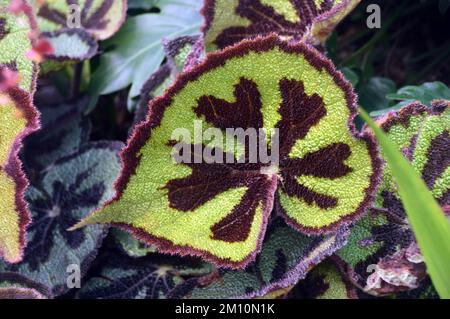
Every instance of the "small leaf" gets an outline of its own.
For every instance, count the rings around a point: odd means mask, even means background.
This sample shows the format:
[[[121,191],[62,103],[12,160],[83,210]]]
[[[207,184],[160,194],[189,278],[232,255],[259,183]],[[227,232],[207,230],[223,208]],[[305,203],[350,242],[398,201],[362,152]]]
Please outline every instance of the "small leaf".
[[[305,45],[290,45],[274,36],[244,43],[208,57],[205,62],[178,77],[176,83],[151,105],[151,115],[135,131],[122,155],[124,167],[117,183],[117,196],[105,206],[77,226],[98,223],[112,223],[133,233],[136,237],[166,253],[200,256],[221,266],[241,268],[253,260],[260,249],[269,215],[277,195],[277,210],[295,229],[312,234],[330,233],[358,218],[371,204],[378,179],[380,162],[374,142],[371,138],[361,139],[349,123],[356,114],[355,97],[350,86],[325,58]],[[221,160],[210,163],[211,155],[204,161],[177,164],[173,157],[173,141],[181,137],[172,137],[174,130],[182,128],[195,137],[194,122],[199,121],[206,127],[215,127],[226,137],[226,128],[279,130],[279,163],[252,162],[249,144],[238,142],[237,150],[232,153],[229,148],[233,146],[198,145],[206,150],[205,154],[220,153]],[[183,149],[191,160],[194,142],[188,138]],[[262,136],[260,145],[268,145],[267,140]],[[232,157],[232,163],[223,159]],[[245,163],[236,162],[240,157]]]
[[[348,230],[344,228],[339,230],[336,234],[317,237],[302,235],[283,224],[282,220],[278,219],[274,221],[267,232],[262,251],[258,259],[244,270],[220,270],[215,274],[211,274],[204,277],[189,280],[174,289],[169,296],[173,298],[184,298],[203,299],[218,298],[222,299],[235,298],[251,298],[265,296],[274,292],[282,292],[304,278],[311,269],[340,248],[345,245],[348,234]]]
[[[169,258],[161,256],[153,257],[147,257],[135,259],[129,257],[118,255],[112,255],[102,268],[99,276],[92,278],[84,284],[78,296],[83,299],[165,299],[170,291],[185,281],[185,278],[203,275],[211,271],[211,267],[197,260],[187,260],[179,258]]]
[[[44,32],[41,36],[49,41],[53,49],[53,53],[45,55],[47,59],[62,61],[83,61],[91,58],[97,53],[98,45],[94,37],[82,29],[62,29],[54,32]]]
[[[78,5],[80,14],[80,27],[100,41],[109,38],[119,29],[126,17],[127,0],[116,0],[68,1],[49,1],[31,0],[30,2],[34,10],[38,20],[38,25],[41,32],[48,32],[61,31],[61,29],[71,28],[71,23],[74,23],[73,18],[74,14],[69,5]]]
[[[39,124],[38,113],[32,104],[30,94],[17,87],[0,92],[0,142],[0,191],[2,195],[0,199],[0,207],[2,207],[2,216],[0,219],[0,256],[10,263],[14,263],[18,262],[22,259],[23,249],[25,245],[25,234],[26,228],[30,220],[30,216],[27,204],[24,199],[24,193],[28,185],[28,181],[22,170],[22,165],[18,155],[22,147],[22,139],[39,128]]]
[[[117,142],[97,142],[86,144],[74,153],[60,159],[54,163],[51,169],[40,175],[43,177],[27,190],[27,198],[33,217],[33,223],[29,226],[28,237],[28,242],[23,261],[19,264],[11,266],[0,264],[0,270],[16,272],[50,288],[55,297],[69,290],[66,284],[67,276],[67,267],[71,265],[79,265],[82,276],[86,273],[105,235],[105,228],[101,226],[96,226],[74,232],[68,232],[67,228],[78,219],[84,217],[86,213],[102,204],[106,200],[112,196],[112,184],[119,171],[120,165],[117,153],[123,145]]]
[[[443,194],[448,202],[448,164],[440,163],[433,160],[429,161],[423,157],[423,149],[420,144],[426,145],[426,149],[432,152],[430,156],[441,156],[440,152],[449,148],[447,147],[434,149],[430,146],[437,140],[440,144],[442,139],[448,139],[449,109],[447,100],[436,104],[438,113],[426,121],[419,138],[421,142],[417,142],[418,158],[413,159],[412,168],[393,142],[377,127],[366,113],[361,113],[375,133],[383,148],[385,158],[398,185],[398,194],[404,206],[416,238],[423,255],[427,268],[436,289],[442,298],[450,298],[450,277],[448,273],[448,264],[450,260],[450,224],[445,217],[438,203],[432,195],[436,196],[435,187],[439,197],[443,190],[447,192]],[[429,191],[426,186],[430,187],[425,176],[425,182],[420,178],[418,173],[426,174],[425,169],[428,165],[437,169],[439,173],[444,173],[444,184],[440,183],[435,179],[439,176],[435,170],[431,171],[433,190]],[[447,154],[443,159],[449,159]],[[449,145],[447,141],[444,145]]]
[[[360,1],[356,0],[334,0],[330,1],[296,0],[206,0],[203,12],[205,19],[204,29],[206,50],[209,52],[235,44],[242,40],[256,37],[262,35],[267,35],[274,32],[283,37],[298,40],[305,38],[310,38],[314,44],[323,43],[334,28]]]

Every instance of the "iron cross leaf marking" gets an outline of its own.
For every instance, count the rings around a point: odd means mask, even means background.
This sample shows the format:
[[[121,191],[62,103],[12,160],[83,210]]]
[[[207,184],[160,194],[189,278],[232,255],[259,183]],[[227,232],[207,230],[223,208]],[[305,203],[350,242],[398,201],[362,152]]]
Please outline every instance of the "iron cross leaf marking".
[[[309,234],[329,233],[350,222],[363,213],[371,202],[378,178],[380,163],[374,142],[369,136],[364,139],[357,134],[350,123],[356,113],[355,100],[351,87],[326,59],[317,52],[304,45],[290,45],[275,36],[250,41],[245,41],[235,47],[208,56],[205,62],[180,76],[173,86],[162,97],[152,101],[150,117],[138,126],[122,154],[124,165],[122,173],[116,184],[116,197],[75,227],[96,223],[110,223],[129,231],[144,242],[154,244],[162,252],[184,255],[198,255],[223,267],[242,268],[254,259],[261,246],[269,216],[273,207],[296,229]],[[227,134],[227,129],[248,128],[271,130],[278,128],[280,139],[278,164],[249,161],[248,141],[240,144],[245,150],[242,154],[225,146],[206,144],[186,143],[190,157],[194,159],[197,145],[211,154],[221,151],[223,157],[245,158],[243,163],[236,161],[179,163],[174,160],[174,129],[185,128],[194,135],[195,121],[200,121],[205,127],[216,128]],[[269,144],[264,135],[260,135],[258,142]]]
[[[248,39],[274,32],[281,36],[297,40],[313,35],[323,42],[339,22],[358,4],[360,0],[325,0],[321,1],[311,0],[206,0],[202,11],[206,20],[204,31],[207,51],[224,48],[239,42],[244,39]]]

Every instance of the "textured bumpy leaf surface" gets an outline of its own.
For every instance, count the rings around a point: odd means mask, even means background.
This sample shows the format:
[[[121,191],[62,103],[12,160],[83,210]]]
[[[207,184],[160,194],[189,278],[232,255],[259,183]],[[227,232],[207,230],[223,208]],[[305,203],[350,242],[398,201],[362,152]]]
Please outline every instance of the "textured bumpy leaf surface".
[[[187,36],[179,37],[173,40],[165,41],[163,43],[164,50],[167,58],[168,58],[168,62],[172,69],[172,71],[175,75],[183,71],[188,61],[188,57],[197,41],[199,41],[199,35],[195,36]]]
[[[348,245],[339,251],[337,255],[343,262],[341,266],[350,276],[355,283],[371,294],[383,295],[417,288],[426,276],[425,265],[398,193],[397,186],[393,179],[391,168],[386,166],[382,184],[378,192],[375,207],[363,218],[358,222],[352,230]],[[450,122],[448,102],[443,101],[434,103],[433,109],[417,103],[413,103],[396,112],[389,113],[378,120],[381,127],[411,163],[413,167],[420,175],[440,205],[447,213],[450,202],[449,192],[450,186],[450,155],[448,146],[450,142],[449,133]]]
[[[19,159],[19,152],[22,146],[22,139],[39,127],[39,123],[38,115],[31,101],[31,95],[27,92],[19,88],[15,87],[0,92],[0,192],[2,195],[0,198],[1,216],[0,221],[0,257],[11,263],[20,261],[22,257],[22,253],[25,242],[25,231],[30,219],[28,208],[23,195],[28,184],[28,182],[22,170],[22,165]]]
[[[334,231],[361,215],[371,203],[378,178],[380,163],[373,139],[358,137],[351,122],[356,112],[354,95],[350,86],[328,61],[317,52],[304,45],[292,46],[274,36],[254,41],[242,42],[240,46],[209,56],[205,62],[179,77],[175,84],[150,106],[152,111],[147,121],[137,127],[122,155],[124,167],[118,182],[116,197],[77,226],[98,223],[112,223],[130,231],[143,241],[156,245],[160,251],[184,255],[199,255],[222,266],[241,268],[253,260],[260,249],[275,196],[279,199],[277,210],[293,227],[305,232],[316,234]],[[225,128],[279,129],[279,165],[264,164],[260,160],[253,164],[249,159],[249,147],[239,142],[233,151],[233,146],[222,147],[222,139],[193,147],[192,141],[183,140],[188,158],[193,158],[193,148],[204,147],[207,155],[209,150],[223,155],[221,162],[209,163],[210,157],[200,163],[176,163],[173,145],[181,136],[172,136],[175,129],[184,128],[194,136],[194,123],[197,119],[206,127],[216,127],[226,133]],[[265,137],[261,135],[261,145],[268,144]],[[237,163],[236,158],[243,158],[245,163]],[[225,157],[233,159],[234,163],[227,162]]]
[[[112,36],[119,28],[125,19],[127,4],[127,0],[81,0],[59,1],[48,1],[32,0],[30,1],[37,16],[38,25],[41,32],[48,32],[57,31],[62,29],[71,28],[71,24],[75,22],[73,18],[75,11],[71,9],[70,5],[78,5],[80,16],[80,28],[93,35],[96,39],[103,40]]]
[[[213,274],[200,278],[194,278],[187,281],[173,290],[169,297],[176,298],[250,298],[262,296],[266,296],[274,291],[283,291],[305,277],[308,271],[345,244],[348,232],[345,228],[339,230],[336,234],[323,236],[307,236],[299,233],[284,224],[282,220],[278,219],[268,229],[261,253],[255,262],[251,264],[244,270],[220,270]]]
[[[206,0],[203,12],[206,21],[204,28],[206,50],[211,51],[224,48],[245,39],[267,34],[274,32],[284,37],[297,40],[314,37],[313,44],[323,43],[334,28],[360,1],[356,0]]]
[[[106,43],[108,48],[113,45],[113,49],[102,54],[99,66],[93,74],[89,90],[92,95],[107,94],[124,88],[132,84],[129,96],[129,100],[138,96],[143,85],[160,66],[164,58],[163,48],[161,42],[163,38],[171,40],[180,36],[199,33],[201,18],[199,12],[202,2],[201,0],[165,0],[156,2],[159,13],[147,13],[128,18],[126,22],[118,33]]]
[[[99,276],[92,278],[86,282],[78,296],[83,299],[163,299],[167,298],[168,293],[181,284],[188,278],[197,277],[211,272],[211,265],[203,263],[199,260],[189,260],[178,258],[157,255],[148,257],[138,258],[132,258],[120,255],[112,255],[102,269]]]
[[[357,299],[358,295],[356,287],[347,281],[349,280],[342,276],[336,265],[332,261],[328,260],[316,267],[311,271],[305,279],[301,281],[288,293],[291,298],[310,299]]]
[[[19,87],[24,90],[30,93],[34,92],[37,70],[37,66],[34,62],[27,58],[27,52],[33,48],[29,36],[30,32],[36,29],[36,23],[31,13],[31,8],[24,6],[26,12],[22,12],[15,14],[11,13],[7,10],[10,0],[0,0],[0,73],[5,68],[19,73]]]
[[[47,170],[40,180],[32,185],[27,192],[27,198],[33,217],[33,222],[28,229],[28,242],[23,261],[19,264],[11,266],[1,264],[2,271],[11,271],[19,273],[50,288],[55,296],[63,293],[68,289],[66,283],[68,266],[74,264],[80,266],[82,275],[86,272],[105,234],[105,228],[101,226],[95,226],[72,232],[66,231],[72,224],[100,205],[112,196],[112,185],[119,172],[120,168],[118,153],[123,144],[115,142],[96,142],[86,144],[74,153],[54,162],[51,169]]]

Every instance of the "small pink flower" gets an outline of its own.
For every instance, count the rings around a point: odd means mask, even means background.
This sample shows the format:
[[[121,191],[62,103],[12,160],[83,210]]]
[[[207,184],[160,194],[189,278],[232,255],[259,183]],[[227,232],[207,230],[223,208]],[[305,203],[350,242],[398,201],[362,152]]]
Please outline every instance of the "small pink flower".
[[[18,72],[11,70],[10,69],[5,67],[0,69],[0,91],[4,91],[10,88],[15,86],[19,83],[20,79],[20,76]]]
[[[27,58],[28,58],[33,61],[39,63],[43,61],[46,55],[52,54],[54,52],[53,47],[52,47],[50,42],[45,38],[40,38],[36,40],[35,40],[33,44],[33,48],[26,53]]]

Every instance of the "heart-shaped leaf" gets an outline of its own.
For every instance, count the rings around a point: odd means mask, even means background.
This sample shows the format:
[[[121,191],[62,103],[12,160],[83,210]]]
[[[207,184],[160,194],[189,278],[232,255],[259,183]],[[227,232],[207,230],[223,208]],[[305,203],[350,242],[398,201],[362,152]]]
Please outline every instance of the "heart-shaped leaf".
[[[117,182],[116,197],[103,208],[84,220],[79,226],[97,223],[111,223],[128,230],[147,243],[156,245],[160,251],[184,255],[198,255],[221,266],[241,268],[254,259],[261,246],[270,212],[277,195],[277,210],[295,229],[312,234],[330,233],[351,222],[363,213],[371,204],[378,179],[380,162],[374,141],[370,138],[360,138],[351,123],[356,113],[355,97],[350,85],[321,54],[302,44],[292,46],[275,36],[244,42],[237,46],[209,56],[204,63],[179,76],[175,84],[150,105],[151,114],[144,123],[137,127],[122,155],[124,166],[121,176]],[[280,132],[271,136],[273,142],[278,134],[280,143],[272,148],[273,160],[261,160],[264,154],[252,159],[257,153],[248,141],[239,140],[235,146],[236,133],[229,129],[252,129],[256,132]],[[199,123],[223,136],[204,144],[196,127]],[[269,147],[265,133],[258,140],[262,147]],[[179,129],[197,140],[180,138]],[[231,136],[231,144],[222,145],[227,135]],[[199,161],[191,159],[199,154],[205,154]],[[186,160],[177,161],[181,152]]]
[[[203,12],[206,21],[203,30],[205,37],[206,51],[212,51],[232,45],[242,40],[274,32],[283,37],[298,40],[305,38],[311,39],[314,44],[323,43],[334,28],[361,0],[241,0],[206,0]]]

